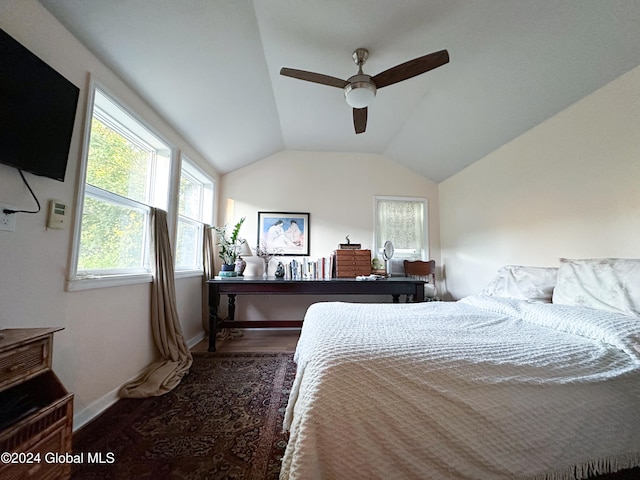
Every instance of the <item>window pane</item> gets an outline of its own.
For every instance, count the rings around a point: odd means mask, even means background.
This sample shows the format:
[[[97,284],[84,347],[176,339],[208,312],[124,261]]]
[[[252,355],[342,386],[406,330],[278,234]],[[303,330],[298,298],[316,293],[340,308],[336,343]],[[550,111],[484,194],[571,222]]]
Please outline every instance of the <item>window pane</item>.
[[[136,144],[94,116],[92,120],[86,183],[142,203],[148,203],[152,154],[147,150]]]
[[[84,201],[80,248],[78,262],[78,271],[133,269],[144,268],[144,256],[145,234],[147,222],[147,212],[141,209],[117,205],[107,201],[86,195]]]
[[[173,149],[146,125],[142,119],[129,112],[126,107],[97,87],[93,85],[93,102],[90,106],[91,129],[88,133],[86,159],[86,174],[81,223],[77,234],[73,276],[87,272],[100,276],[150,273],[148,259],[150,247],[150,238],[148,229],[149,205],[168,210],[169,181]]]
[[[201,257],[200,252],[201,248],[202,228],[198,225],[179,218],[177,229],[176,252],[176,266],[182,268],[191,267],[197,269],[202,268],[199,260]]]
[[[201,220],[201,210],[203,186],[201,182],[199,182],[183,171],[180,182],[179,201],[179,214],[197,220]]]
[[[177,270],[202,270],[202,245],[203,223],[212,221],[211,216],[213,205],[213,180],[204,173],[185,157],[183,157],[179,189],[179,195],[178,210],[179,216],[177,225],[175,265]]]
[[[374,244],[376,253],[379,258],[383,258],[382,251],[385,241],[390,240],[394,246],[394,255],[387,267],[391,274],[403,274],[403,260],[426,260],[429,254],[426,218],[427,212],[427,200],[417,198],[387,197],[376,197],[375,207],[376,211],[376,223]]]
[[[418,201],[380,200],[378,203],[378,245],[383,245],[386,240],[392,240],[396,251],[419,252],[423,249],[423,234],[424,230],[423,225],[423,203]]]

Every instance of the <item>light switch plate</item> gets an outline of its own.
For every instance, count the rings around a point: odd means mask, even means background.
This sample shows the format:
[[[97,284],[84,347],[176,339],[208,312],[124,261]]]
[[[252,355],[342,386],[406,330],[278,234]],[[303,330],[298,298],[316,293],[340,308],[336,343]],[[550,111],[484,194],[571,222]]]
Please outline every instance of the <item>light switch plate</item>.
[[[15,231],[16,225],[16,214],[5,214],[3,209],[15,209],[15,207],[11,205],[4,204],[0,204],[0,231]]]

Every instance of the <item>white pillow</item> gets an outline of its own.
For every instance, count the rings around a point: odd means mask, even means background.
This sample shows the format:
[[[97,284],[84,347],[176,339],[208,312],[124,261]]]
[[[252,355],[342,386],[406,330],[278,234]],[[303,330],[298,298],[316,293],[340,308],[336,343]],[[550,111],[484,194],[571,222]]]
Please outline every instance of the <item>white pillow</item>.
[[[483,289],[482,293],[486,295],[497,297],[505,297],[544,303],[550,303],[552,300],[552,295],[556,280],[558,269],[557,267],[534,267],[515,265],[508,265],[500,268],[495,279],[491,282]]]
[[[561,258],[557,284],[553,294],[553,303],[587,307],[620,312],[635,315],[640,315],[640,259],[603,258],[599,259],[569,259]]]

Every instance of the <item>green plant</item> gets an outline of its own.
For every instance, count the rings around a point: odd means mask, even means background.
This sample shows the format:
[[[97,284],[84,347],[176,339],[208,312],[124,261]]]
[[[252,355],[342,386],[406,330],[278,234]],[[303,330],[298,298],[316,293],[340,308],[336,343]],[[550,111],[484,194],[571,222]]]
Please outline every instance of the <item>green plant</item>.
[[[220,227],[212,226],[217,235],[217,245],[219,248],[219,256],[225,265],[233,265],[236,260],[242,244],[245,240],[240,240],[238,236],[241,227],[246,217],[242,217],[234,227],[229,238],[227,235],[227,225]]]

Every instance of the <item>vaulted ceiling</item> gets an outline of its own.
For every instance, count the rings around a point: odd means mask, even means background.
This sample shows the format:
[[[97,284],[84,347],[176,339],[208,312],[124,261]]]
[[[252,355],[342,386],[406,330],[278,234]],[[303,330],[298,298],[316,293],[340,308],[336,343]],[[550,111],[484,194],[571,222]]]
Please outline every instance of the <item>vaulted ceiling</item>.
[[[232,171],[283,150],[379,153],[433,180],[442,181],[624,73],[640,64],[640,0],[296,0],[39,0],[73,34],[181,133],[221,174]],[[363,71],[371,76],[408,60],[447,48],[451,63],[379,91],[369,111],[366,133],[355,135],[352,114],[340,89],[280,76],[281,67],[301,69],[346,79],[358,72],[351,55],[360,46],[371,52]]]

